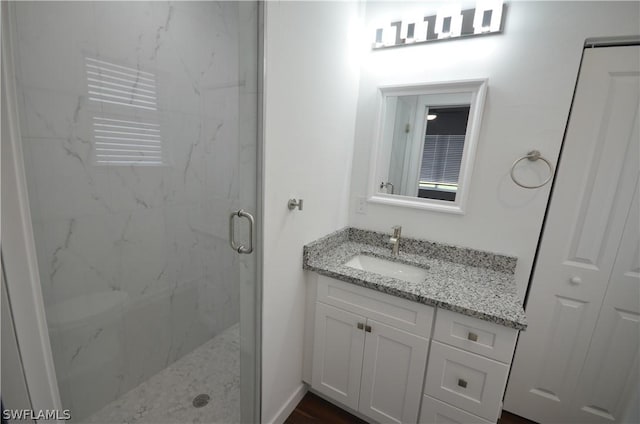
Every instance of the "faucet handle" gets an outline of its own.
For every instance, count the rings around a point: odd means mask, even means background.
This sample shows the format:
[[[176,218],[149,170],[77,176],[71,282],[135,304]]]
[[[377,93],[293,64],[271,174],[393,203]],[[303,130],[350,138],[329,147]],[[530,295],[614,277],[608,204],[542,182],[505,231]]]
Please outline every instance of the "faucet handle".
[[[396,225],[392,227],[393,233],[395,238],[399,237],[401,234],[402,227],[400,225]]]

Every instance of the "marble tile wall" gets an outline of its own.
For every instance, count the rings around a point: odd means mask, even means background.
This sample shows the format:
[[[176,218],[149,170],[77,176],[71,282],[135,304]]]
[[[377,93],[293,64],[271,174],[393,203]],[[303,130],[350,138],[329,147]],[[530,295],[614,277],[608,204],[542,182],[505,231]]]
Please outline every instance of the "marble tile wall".
[[[255,30],[255,5],[230,2],[14,2],[12,11],[15,24],[14,48],[25,166],[41,278],[57,375],[65,408],[70,408],[78,422],[239,320],[239,259],[228,247],[227,222],[230,211],[251,202],[255,183],[255,84],[256,50],[242,46]],[[165,162],[162,166],[116,166],[95,164],[92,120],[98,113],[138,119],[146,115],[131,108],[104,104],[89,99],[85,58],[89,57],[157,75],[157,118],[161,129]]]

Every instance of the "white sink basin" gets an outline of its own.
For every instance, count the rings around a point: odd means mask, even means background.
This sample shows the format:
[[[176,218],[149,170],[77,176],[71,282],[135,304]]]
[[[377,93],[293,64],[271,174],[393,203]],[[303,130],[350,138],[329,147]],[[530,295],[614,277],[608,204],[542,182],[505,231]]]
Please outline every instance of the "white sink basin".
[[[366,255],[357,255],[344,264],[347,266],[355,269],[362,270],[405,281],[416,283],[423,282],[427,276],[427,270],[423,268]]]

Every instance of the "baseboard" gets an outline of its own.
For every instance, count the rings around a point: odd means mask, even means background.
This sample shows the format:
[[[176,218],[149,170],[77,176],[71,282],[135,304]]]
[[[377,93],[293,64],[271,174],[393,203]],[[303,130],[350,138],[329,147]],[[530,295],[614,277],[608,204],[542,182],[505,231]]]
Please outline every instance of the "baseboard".
[[[308,387],[305,383],[301,383],[301,384],[292,394],[289,398],[274,416],[274,417],[266,422],[270,424],[283,424],[299,403],[308,391]]]

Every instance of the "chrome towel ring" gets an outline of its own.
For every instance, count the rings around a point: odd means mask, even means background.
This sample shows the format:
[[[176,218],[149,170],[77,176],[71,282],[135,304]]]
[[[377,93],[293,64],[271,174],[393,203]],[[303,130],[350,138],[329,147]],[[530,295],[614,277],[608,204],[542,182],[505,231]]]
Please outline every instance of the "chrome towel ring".
[[[513,181],[519,186],[528,189],[534,189],[539,188],[545,185],[550,182],[554,174],[554,169],[552,164],[545,158],[541,155],[540,151],[536,150],[530,151],[524,156],[516,160],[513,164],[511,168],[510,175]],[[514,174],[515,167],[522,161],[526,159],[530,161],[536,161],[540,159],[546,163],[549,169],[549,176],[541,183],[537,185],[527,185],[523,184],[517,180]]]

